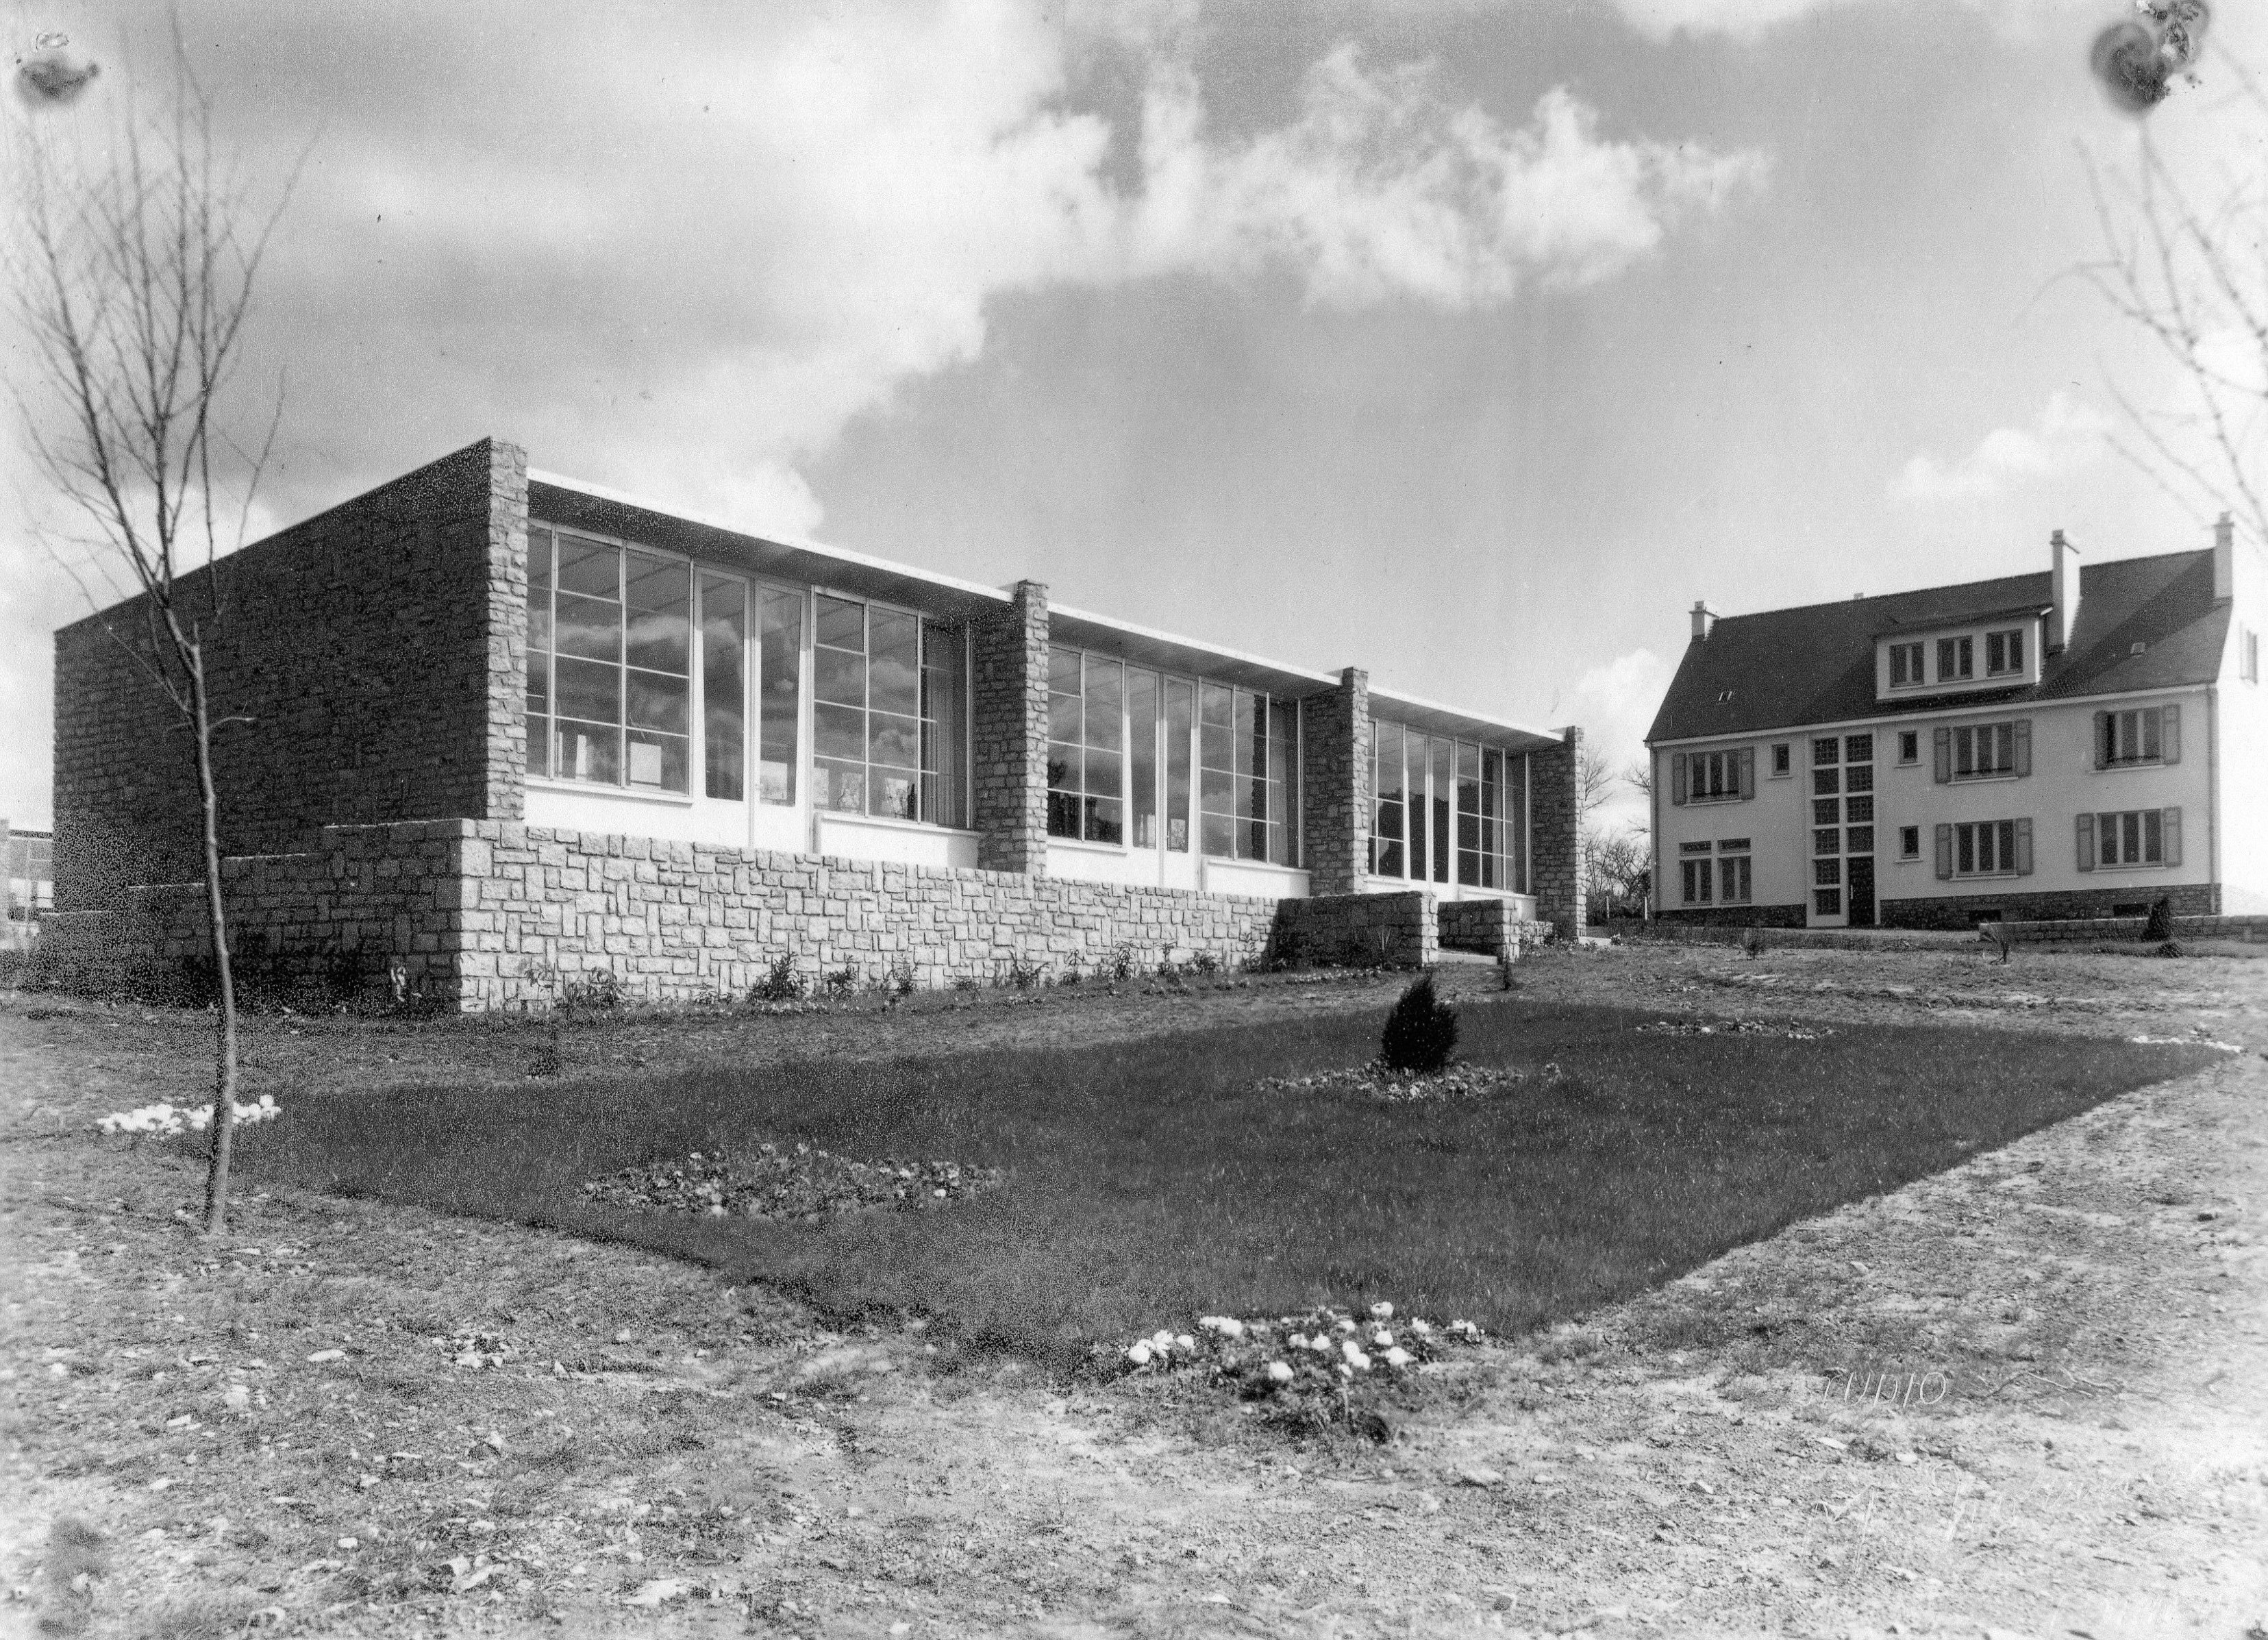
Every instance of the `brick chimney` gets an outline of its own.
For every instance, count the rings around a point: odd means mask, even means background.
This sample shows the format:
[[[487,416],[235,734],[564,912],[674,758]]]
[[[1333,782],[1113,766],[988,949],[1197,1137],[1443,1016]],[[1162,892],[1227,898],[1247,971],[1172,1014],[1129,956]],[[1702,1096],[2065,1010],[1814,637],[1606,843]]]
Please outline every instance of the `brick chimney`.
[[[1715,618],[1714,613],[1709,609],[1705,601],[1697,601],[1691,610],[1691,641],[1705,641],[1709,637]]]
[[[2067,541],[2062,530],[2057,528],[2051,535],[2051,609],[2045,647],[2048,652],[2059,652],[2068,646],[2078,618],[2081,591],[2078,549]]]
[[[2234,597],[2234,529],[2232,515],[2225,511],[2215,523],[2213,555],[2213,596],[2216,600],[2227,600]]]

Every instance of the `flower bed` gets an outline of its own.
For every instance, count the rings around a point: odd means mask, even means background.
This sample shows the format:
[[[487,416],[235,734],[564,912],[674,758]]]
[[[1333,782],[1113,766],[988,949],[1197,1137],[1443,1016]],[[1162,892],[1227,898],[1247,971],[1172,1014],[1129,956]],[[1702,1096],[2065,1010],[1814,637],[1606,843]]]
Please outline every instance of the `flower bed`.
[[[1406,1379],[1425,1366],[1445,1359],[1454,1347],[1477,1345],[1484,1335],[1475,1323],[1459,1319],[1441,1326],[1414,1316],[1396,1320],[1394,1305],[1378,1302],[1362,1316],[1328,1306],[1272,1320],[1213,1315],[1200,1317],[1192,1334],[1161,1329],[1115,1351],[1099,1351],[1099,1364],[1114,1375],[1158,1377],[1179,1373],[1231,1390],[1248,1401],[1262,1402],[1268,1416],[1297,1427],[1362,1424],[1369,1414],[1364,1392]]]
[[[211,1104],[179,1107],[162,1102],[98,1118],[96,1127],[105,1134],[178,1136],[186,1131],[203,1132],[210,1127],[214,1112]],[[272,1095],[262,1094],[255,1103],[236,1101],[232,1106],[233,1122],[243,1127],[275,1118],[281,1114]]]
[[[881,1208],[919,1209],[958,1201],[999,1184],[1003,1171],[939,1161],[856,1161],[799,1143],[790,1148],[764,1143],[754,1151],[736,1156],[694,1151],[681,1161],[653,1162],[583,1184],[582,1192],[592,1202],[637,1210],[789,1221],[818,1221],[830,1214]]]
[[[1641,1024],[1635,1028],[1641,1033],[1681,1037],[1722,1035],[1771,1036],[1797,1041],[1817,1041],[1837,1033],[1832,1026],[1749,1019],[1738,1019],[1730,1020],[1667,1020]]]
[[[1380,1061],[1356,1069],[1330,1071],[1307,1077],[1265,1078],[1254,1085],[1256,1089],[1316,1092],[1343,1089],[1362,1092],[1384,1103],[1402,1103],[1478,1098],[1498,1094],[1527,1079],[1521,1072],[1483,1067],[1460,1062],[1438,1073],[1425,1074],[1389,1070]]]

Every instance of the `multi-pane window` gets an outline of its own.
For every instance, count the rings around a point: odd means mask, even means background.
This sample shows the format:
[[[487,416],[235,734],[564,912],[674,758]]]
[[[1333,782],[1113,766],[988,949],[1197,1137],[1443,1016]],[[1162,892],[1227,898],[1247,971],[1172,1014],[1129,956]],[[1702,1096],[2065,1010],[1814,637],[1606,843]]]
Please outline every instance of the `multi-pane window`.
[[[956,826],[964,824],[962,757],[966,693],[962,635],[907,612],[821,593],[816,599],[813,669],[815,800],[823,810]]]
[[[1707,842],[1682,843],[1680,867],[1683,902],[1687,904],[1708,904],[1713,901],[1716,885],[1715,862],[1711,857],[1712,844]]]
[[[528,761],[531,775],[661,791],[686,792],[689,785],[692,567],[684,560],[539,526],[529,529]]]
[[[1919,858],[1920,827],[1917,826],[1905,826],[1899,828],[1900,858],[1909,860]]]
[[[744,798],[747,712],[746,665],[748,629],[747,585],[738,579],[703,573],[700,577],[703,738],[703,780],[707,798],[737,802]]]
[[[2013,722],[1953,727],[1949,732],[1950,777],[1956,780],[1987,778],[2012,775],[2016,771],[2016,725]]]
[[[2102,767],[2162,761],[2170,763],[2178,760],[2179,733],[2178,705],[2097,712],[2096,717],[2096,761]]]
[[[2169,808],[2080,814],[2078,820],[2080,870],[2119,867],[2177,865],[2181,864],[2181,808]]]
[[[1692,754],[1690,763],[1690,796],[1694,800],[1735,798],[1740,796],[1739,754],[1738,751],[1719,751]]]
[[[800,592],[758,588],[759,636],[757,673],[758,796],[762,802],[792,805],[797,798],[802,689],[801,675],[806,597]]]
[[[1751,900],[1752,881],[1750,838],[1720,840],[1718,844],[1719,857],[1717,861],[1719,901],[1727,904],[1749,903]]]
[[[1985,635],[1986,670],[1988,675],[2002,675],[2021,672],[2024,668],[2024,633],[2020,629],[1990,632]]]
[[[1937,678],[1941,681],[1969,680],[1974,676],[1974,636],[1963,636],[1941,638],[1937,641]]]
[[[1372,739],[1373,831],[1371,868],[1373,875],[1466,886],[1518,892],[1524,884],[1526,759],[1501,749],[1420,732],[1395,721],[1374,719]]]
[[[1893,643],[1889,646],[1889,681],[1891,687],[1913,687],[1925,683],[1924,661],[1925,645],[1919,642]]]
[[[1812,805],[1813,910],[1819,916],[1845,916],[1845,855],[1871,856],[1874,846],[1874,734],[1867,732],[1816,737],[1812,743],[1814,795]]]
[[[1298,702],[1211,681],[1199,684],[1199,757],[1200,845],[1204,855],[1291,865],[1296,862],[1298,841],[1294,807],[1298,739]]]
[[[1957,876],[2012,874],[2017,870],[2016,848],[2017,821],[2003,820],[1956,823],[1953,827],[1955,851],[1954,874]]]
[[[1791,772],[1792,754],[1790,744],[1783,742],[1773,744],[1771,748],[1771,771],[1773,777],[1787,776]]]
[[[1903,765],[1911,765],[1918,762],[1918,732],[1910,730],[1897,732],[1897,761]]]
[[[1048,830],[1052,836],[1115,844],[1125,842],[1123,753],[1124,745],[1125,665],[1114,658],[1057,645],[1050,651],[1048,767]]]

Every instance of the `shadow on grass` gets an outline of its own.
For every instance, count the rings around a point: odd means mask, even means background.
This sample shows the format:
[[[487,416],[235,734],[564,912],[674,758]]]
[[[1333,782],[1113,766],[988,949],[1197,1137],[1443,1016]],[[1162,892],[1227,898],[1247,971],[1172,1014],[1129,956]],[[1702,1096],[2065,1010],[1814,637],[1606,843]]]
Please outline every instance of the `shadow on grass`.
[[[249,1175],[624,1240],[799,1291],[831,1313],[920,1312],[966,1342],[1065,1362],[1094,1343],[1205,1312],[1287,1313],[1317,1300],[1397,1305],[1515,1335],[1635,1291],[1799,1219],[1937,1170],[2131,1089],[2210,1063],[2210,1050],[1930,1026],[1849,1026],[1820,1040],[1638,1033],[1651,1015],[1593,1007],[1500,1004],[1465,1011],[1463,1050],[1474,1063],[1531,1073],[1502,1098],[1452,1104],[1381,1106],[1355,1092],[1257,1089],[1256,1081],[1360,1063],[1372,1055],[1378,1021],[1366,1017],[1285,1022],[1093,1047],[696,1070],[652,1079],[298,1097],[284,1119],[239,1141]],[[1010,1169],[1001,1190],[949,1209],[867,1213],[808,1224],[622,1213],[586,1206],[582,1181],[639,1162],[747,1147],[762,1139],[804,1140],[847,1156],[941,1158]]]

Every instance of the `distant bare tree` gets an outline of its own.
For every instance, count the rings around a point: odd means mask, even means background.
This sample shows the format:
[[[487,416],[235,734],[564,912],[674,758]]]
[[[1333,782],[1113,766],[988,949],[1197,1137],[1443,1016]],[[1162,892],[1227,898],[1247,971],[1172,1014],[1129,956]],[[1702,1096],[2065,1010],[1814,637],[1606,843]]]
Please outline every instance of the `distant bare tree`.
[[[1650,866],[1650,851],[1641,835],[1627,829],[1589,833],[1586,843],[1587,899],[1598,904],[1602,921],[1608,907],[1615,901],[1638,898]]]
[[[2230,512],[2257,543],[2268,543],[2268,489],[2262,466],[2268,442],[2268,180],[2257,166],[2235,164],[2202,196],[2177,179],[2166,156],[2145,130],[2132,172],[2108,179],[2089,168],[2105,254],[2080,270],[2117,313],[2153,338],[2193,390],[2191,404],[2178,410],[2149,412],[2111,387],[2133,432],[2113,447],[2176,498]],[[2268,124],[2268,98],[2256,77],[2224,52],[2214,62],[2230,70],[2240,87],[2227,115]],[[2233,143],[2227,152],[2257,151]]]
[[[242,539],[280,413],[280,397],[268,401],[264,430],[248,446],[232,438],[233,397],[259,265],[291,189],[287,180],[271,210],[254,211],[251,194],[214,150],[211,102],[195,79],[177,35],[170,108],[152,118],[127,104],[114,140],[93,163],[78,162],[26,120],[11,286],[33,349],[29,369],[12,382],[33,461],[81,528],[46,543],[85,591],[87,569],[108,579],[123,569],[141,592],[137,629],[111,633],[183,719],[193,750],[201,815],[204,883],[220,1013],[203,1231],[225,1230],[238,1074],[237,1008],[221,880],[212,736],[233,718],[215,718],[208,669],[209,647],[227,615],[225,578],[211,566]]]
[[[1579,752],[1576,774],[1579,814],[1587,820],[1612,798],[1617,777],[1609,768],[1604,754],[1587,744]]]

